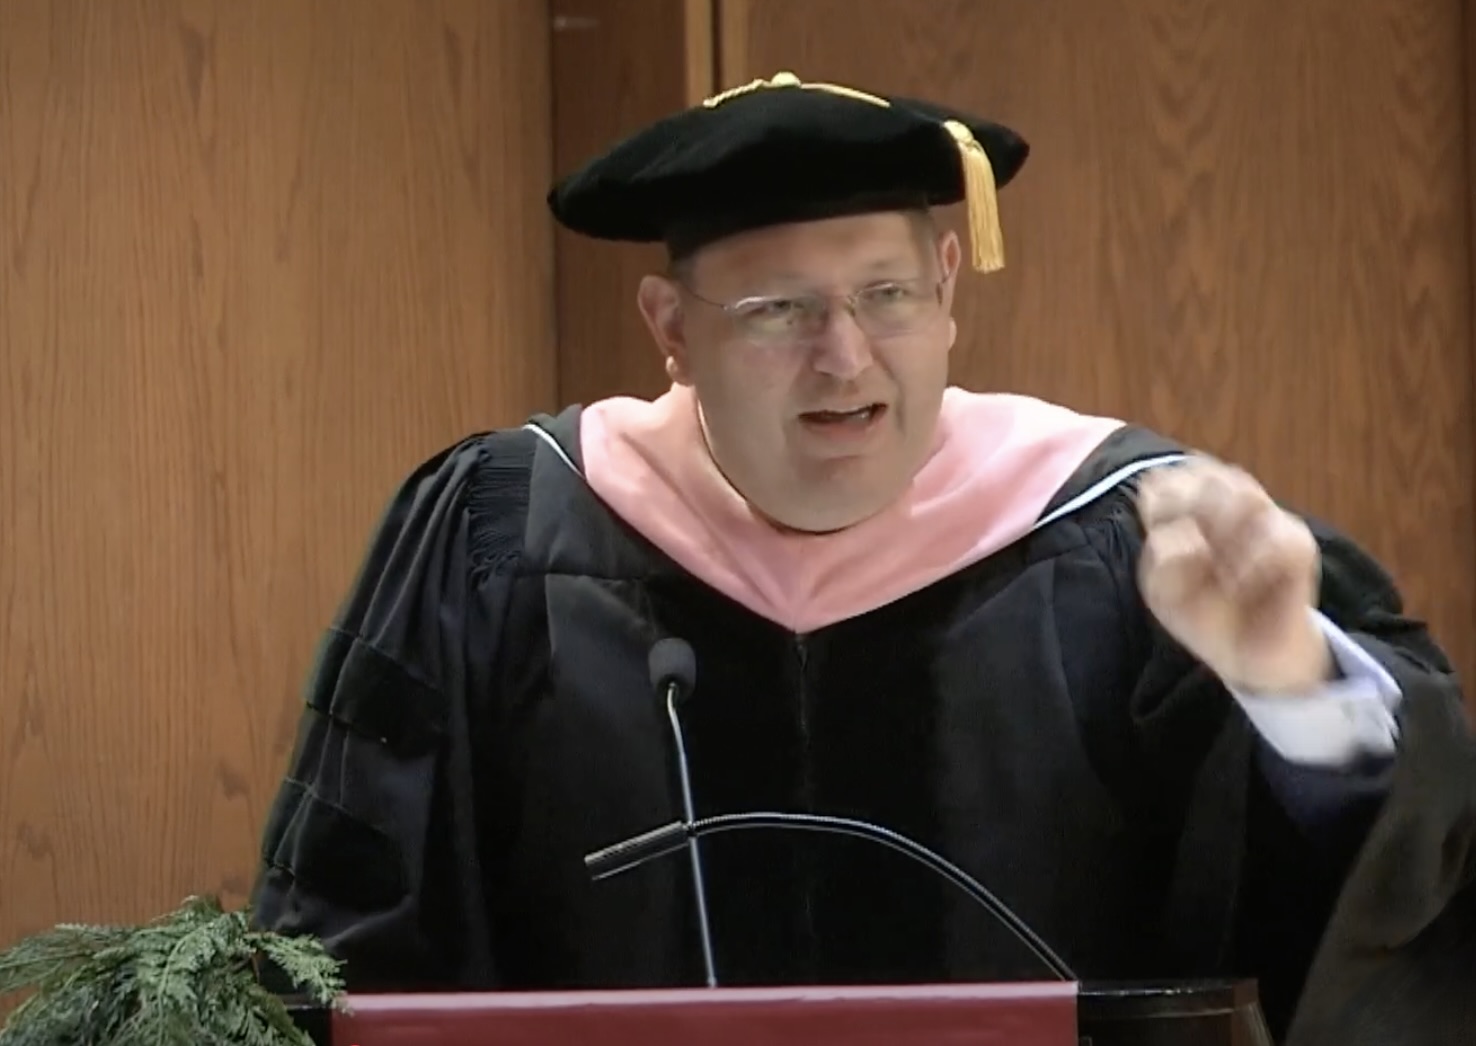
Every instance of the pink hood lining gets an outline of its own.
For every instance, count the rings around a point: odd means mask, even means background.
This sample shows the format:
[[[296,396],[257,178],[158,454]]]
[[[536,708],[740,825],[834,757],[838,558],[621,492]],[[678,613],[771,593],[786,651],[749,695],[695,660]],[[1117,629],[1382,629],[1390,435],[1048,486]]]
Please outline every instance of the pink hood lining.
[[[653,402],[620,396],[590,404],[580,415],[580,449],[587,483],[610,509],[695,577],[759,615],[795,633],[806,633],[870,611],[924,588],[1010,545],[1033,529],[1046,507],[1087,457],[1124,422],[1081,414],[1031,397],[946,390],[935,447],[902,497],[886,510],[849,529],[822,535],[783,532],[755,513],[715,467],[702,438],[694,394],[686,387],[675,386]]]

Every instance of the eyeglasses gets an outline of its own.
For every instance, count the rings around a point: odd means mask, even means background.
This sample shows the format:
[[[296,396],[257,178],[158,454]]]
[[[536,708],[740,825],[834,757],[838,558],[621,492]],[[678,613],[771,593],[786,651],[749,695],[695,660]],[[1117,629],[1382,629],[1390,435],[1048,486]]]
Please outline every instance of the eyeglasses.
[[[754,296],[728,304],[708,300],[687,287],[688,293],[698,301],[719,309],[732,321],[741,337],[763,346],[791,346],[821,337],[829,322],[833,302],[845,308],[868,338],[894,337],[918,332],[937,320],[942,312],[943,282],[930,279],[888,281],[871,285],[849,294],[824,295],[819,293],[784,296]]]

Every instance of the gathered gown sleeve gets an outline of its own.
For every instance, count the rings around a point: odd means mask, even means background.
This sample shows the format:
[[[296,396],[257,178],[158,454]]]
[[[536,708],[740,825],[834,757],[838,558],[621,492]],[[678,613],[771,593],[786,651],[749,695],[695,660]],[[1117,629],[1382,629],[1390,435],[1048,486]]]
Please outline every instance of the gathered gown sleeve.
[[[492,681],[526,510],[532,447],[515,432],[472,437],[429,460],[408,477],[391,499],[351,588],[325,635],[307,682],[296,742],[262,834],[259,872],[250,903],[255,926],[288,934],[314,934],[341,961],[350,991],[488,987],[496,977],[476,824],[468,715],[471,691]]]

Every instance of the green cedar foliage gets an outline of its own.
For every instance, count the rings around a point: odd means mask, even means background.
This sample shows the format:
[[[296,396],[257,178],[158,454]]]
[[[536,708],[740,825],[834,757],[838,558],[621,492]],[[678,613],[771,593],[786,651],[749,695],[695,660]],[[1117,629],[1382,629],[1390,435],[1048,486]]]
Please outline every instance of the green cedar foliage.
[[[178,909],[142,926],[61,925],[23,940],[0,955],[0,994],[35,989],[0,1030],[0,1046],[311,1046],[310,1040],[292,1021],[282,1000],[258,983],[258,963],[264,959],[276,965],[308,1000],[323,1006],[335,1006],[343,990],[339,965],[315,938],[286,936],[249,929],[249,910],[226,912],[214,898],[190,897]]]

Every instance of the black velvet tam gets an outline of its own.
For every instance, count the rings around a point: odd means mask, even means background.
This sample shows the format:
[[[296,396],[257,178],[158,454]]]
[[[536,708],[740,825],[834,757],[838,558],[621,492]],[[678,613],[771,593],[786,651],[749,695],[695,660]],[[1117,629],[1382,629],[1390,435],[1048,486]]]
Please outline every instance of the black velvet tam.
[[[875,95],[840,85],[804,82],[792,74],[782,73],[725,92],[636,132],[555,185],[547,198],[555,218],[571,230],[600,239],[666,243],[677,256],[729,235],[765,226],[883,210],[941,206],[967,200],[976,269],[991,272],[1004,264],[995,193],[1015,176],[1026,160],[1029,145],[1010,128],[928,102]]]

